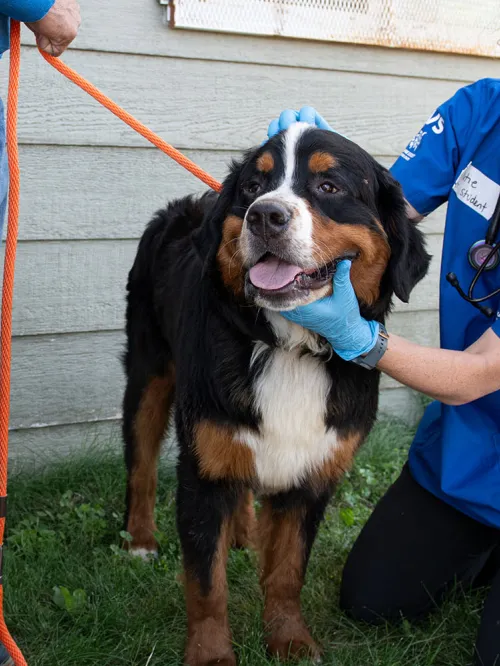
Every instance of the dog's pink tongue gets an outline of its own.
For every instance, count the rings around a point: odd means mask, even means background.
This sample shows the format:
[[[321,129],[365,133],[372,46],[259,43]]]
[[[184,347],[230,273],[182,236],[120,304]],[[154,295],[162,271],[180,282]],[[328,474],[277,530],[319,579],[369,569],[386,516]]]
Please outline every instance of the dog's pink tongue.
[[[267,290],[276,290],[281,288],[292,282],[298,274],[302,273],[303,269],[298,266],[290,264],[276,257],[270,257],[258,263],[250,269],[249,274],[250,280],[255,287]]]

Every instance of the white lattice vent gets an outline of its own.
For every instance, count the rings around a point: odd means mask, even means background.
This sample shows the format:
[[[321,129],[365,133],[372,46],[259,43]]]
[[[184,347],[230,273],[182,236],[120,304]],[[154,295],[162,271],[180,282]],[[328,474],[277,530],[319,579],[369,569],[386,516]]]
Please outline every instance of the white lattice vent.
[[[169,8],[169,19],[171,27],[234,33],[277,36],[375,45],[500,57],[500,0],[385,0],[159,0]]]

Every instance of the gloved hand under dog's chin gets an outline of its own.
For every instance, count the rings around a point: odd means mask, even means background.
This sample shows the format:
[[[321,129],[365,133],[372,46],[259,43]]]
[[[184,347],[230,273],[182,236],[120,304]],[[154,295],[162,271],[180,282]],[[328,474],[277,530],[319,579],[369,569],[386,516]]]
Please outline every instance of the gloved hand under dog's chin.
[[[361,317],[357,298],[350,280],[350,271],[351,263],[348,259],[340,262],[333,278],[333,291],[331,295],[309,304],[301,306],[289,311],[281,311],[282,316],[289,320],[306,328],[324,337],[340,357],[347,361],[351,360],[369,352],[375,345],[379,331],[379,323],[374,321],[367,321]]]

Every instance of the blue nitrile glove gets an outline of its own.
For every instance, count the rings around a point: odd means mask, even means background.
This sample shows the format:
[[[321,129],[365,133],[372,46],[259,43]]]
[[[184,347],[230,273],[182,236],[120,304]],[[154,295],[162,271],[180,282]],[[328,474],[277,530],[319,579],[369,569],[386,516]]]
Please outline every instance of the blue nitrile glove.
[[[351,261],[345,259],[339,263],[333,279],[333,293],[329,296],[307,305],[297,307],[293,310],[280,312],[284,317],[326,338],[334,350],[342,359],[349,361],[369,352],[375,345],[379,331],[379,323],[374,321],[367,321],[361,317],[358,302],[350,280],[350,273]]]
[[[304,106],[298,112],[290,109],[285,110],[280,114],[279,118],[273,120],[268,127],[268,138],[270,138],[279,132],[288,129],[294,122],[304,122],[312,125],[316,125],[319,129],[323,129],[333,131],[332,129],[320,114],[313,108],[309,106]]]

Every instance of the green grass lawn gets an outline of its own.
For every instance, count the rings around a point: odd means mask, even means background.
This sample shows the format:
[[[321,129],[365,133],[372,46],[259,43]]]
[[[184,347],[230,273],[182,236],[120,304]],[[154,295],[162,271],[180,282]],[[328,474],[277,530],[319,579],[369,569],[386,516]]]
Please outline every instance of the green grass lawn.
[[[6,612],[10,627],[31,666],[111,665],[156,666],[178,665],[182,660],[185,618],[182,587],[177,577],[182,567],[174,517],[174,478],[170,468],[161,468],[157,512],[162,554],[157,562],[146,563],[128,556],[119,549],[123,504],[124,472],[120,455],[92,449],[81,456],[41,470],[19,473],[10,478],[7,550],[5,560]],[[325,648],[324,664],[339,666],[466,666],[470,657],[482,602],[481,594],[466,595],[456,590],[442,609],[423,625],[370,628],[352,623],[337,610],[337,598],[343,563],[358,532],[380,496],[397,475],[405,459],[412,433],[402,425],[379,423],[357,460],[354,470],[344,480],[330,506],[313,551],[303,595],[304,613],[313,634]],[[256,666],[270,663],[264,652],[261,619],[261,598],[258,585],[255,553],[234,550],[229,557],[230,613],[235,647],[241,665]]]

